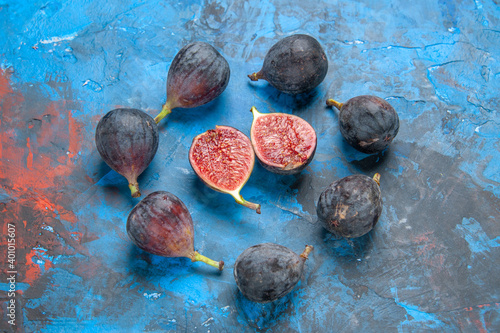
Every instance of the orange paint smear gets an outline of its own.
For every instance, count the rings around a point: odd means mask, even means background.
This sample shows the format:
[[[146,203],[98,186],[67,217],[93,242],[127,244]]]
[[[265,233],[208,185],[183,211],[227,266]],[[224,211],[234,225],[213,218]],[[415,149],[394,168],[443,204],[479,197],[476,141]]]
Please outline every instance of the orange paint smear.
[[[483,308],[492,307],[500,307],[500,303],[485,303],[487,304],[482,304],[474,306],[464,308],[464,310],[469,312],[474,310],[474,308],[479,308],[479,309]]]
[[[14,196],[23,196],[27,194],[37,201],[37,207],[43,210],[47,209],[59,214],[60,218],[74,223],[78,220],[74,213],[57,204],[61,200],[55,192],[65,186],[70,186],[69,178],[80,167],[77,163],[78,159],[78,154],[84,141],[83,126],[74,119],[71,111],[66,109],[66,101],[51,102],[44,110],[36,111],[36,114],[22,116],[18,110],[24,106],[24,97],[11,88],[7,74],[0,70],[0,97],[2,101],[2,116],[3,124],[9,123],[9,128],[1,128],[0,135],[0,178],[7,187],[3,187]],[[26,136],[25,132],[34,118],[42,123],[38,128],[31,126],[32,131]],[[19,149],[18,140],[25,140],[25,149]]]
[[[32,249],[26,256],[25,272],[25,276],[23,282],[27,283],[31,285],[35,281],[41,276],[41,274],[48,270],[53,267],[53,263],[42,256],[46,252],[39,249]],[[40,265],[33,260],[39,261],[37,260],[42,260],[44,263],[44,272],[42,272],[42,269]]]
[[[58,214],[60,219],[73,223],[77,223],[77,217],[73,212],[66,209],[60,205],[51,202],[50,200],[43,196],[39,196],[34,198],[36,205],[34,207],[40,211],[45,212],[49,211],[52,212],[52,217],[58,218]]]
[[[429,235],[433,233],[431,232],[427,232],[415,237],[413,241],[418,244],[421,243],[425,243],[429,241]]]
[[[11,118],[8,114],[9,108],[11,105],[15,105],[24,101],[24,98],[19,94],[14,94],[14,93],[9,81],[8,74],[1,70],[0,71],[0,100],[2,100],[2,103],[0,103],[0,115],[2,115],[0,119],[0,125],[1,127],[3,122],[8,124]],[[11,136],[13,132],[12,130],[8,131],[2,130],[4,131],[0,131],[0,178],[5,178],[5,167],[3,159],[4,157],[4,147],[8,146],[9,141],[12,145],[14,140],[8,140]]]
[[[9,163],[2,166],[5,173],[10,175],[15,187],[42,190],[46,190],[60,187],[59,181],[65,179],[73,173],[75,168],[73,158],[79,150],[79,142],[84,141],[80,136],[82,130],[76,130],[77,124],[72,118],[71,113],[67,113],[70,119],[63,119],[60,115],[60,105],[52,104],[45,112],[53,117],[51,123],[42,123],[42,129],[34,139],[27,138],[27,167],[21,164],[23,157],[26,153],[18,149],[14,143],[9,144],[9,136],[12,137],[12,133],[4,133],[2,136],[2,142],[5,146],[3,152],[4,156],[9,158]],[[68,155],[66,150],[60,150],[54,151],[58,154],[46,155],[39,153],[38,147],[43,147],[50,146],[54,137],[58,137],[59,141],[67,143],[72,151]]]
[[[31,170],[33,166],[33,154],[31,150],[30,139],[28,136],[27,141],[27,145],[26,145],[28,149],[27,166],[27,168]]]

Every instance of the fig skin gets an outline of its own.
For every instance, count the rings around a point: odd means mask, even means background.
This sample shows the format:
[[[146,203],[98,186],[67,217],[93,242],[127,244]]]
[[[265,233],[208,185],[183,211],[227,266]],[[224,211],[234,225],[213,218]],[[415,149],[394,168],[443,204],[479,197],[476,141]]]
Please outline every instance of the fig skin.
[[[183,47],[175,56],[169,68],[167,80],[167,99],[160,113],[154,118],[157,124],[175,108],[194,108],[205,104],[213,100],[221,94],[227,87],[230,77],[230,68],[226,59],[211,45],[205,42],[198,41],[189,44]]]
[[[291,292],[301,278],[304,268],[305,261],[314,247],[307,245],[301,256],[284,246],[272,243],[262,243],[251,247],[242,252],[238,257],[235,263],[233,272],[236,283],[242,294],[251,301],[259,303],[266,303],[274,301],[286,295]]]
[[[224,261],[217,262],[203,256],[194,250],[194,229],[191,216],[185,204],[177,197],[171,193],[164,191],[157,191],[150,194],[143,199],[133,208],[128,217],[126,227],[127,232],[129,237],[136,246],[149,253],[166,257],[185,257],[190,258],[193,262],[200,261],[222,270],[224,266]]]
[[[317,206],[317,211],[318,221],[336,238],[356,238],[364,235],[371,231],[378,221],[382,211],[382,202],[381,193],[379,185],[380,174],[376,173],[373,178],[360,174],[348,176],[335,181],[321,193]]]
[[[255,161],[255,155],[249,138],[243,133],[235,128],[228,126],[216,126],[216,129],[212,129],[198,135],[194,138],[189,151],[189,160],[193,169],[200,179],[209,187],[218,192],[229,194],[234,198],[237,203],[246,207],[255,210],[258,214],[262,213],[260,204],[256,204],[245,200],[239,193],[248,180],[252,172]]]
[[[252,106],[251,111],[254,117],[251,129],[251,142],[258,160],[263,167],[269,171],[278,174],[287,175],[299,173],[306,168],[313,159],[317,145],[317,137],[314,128],[307,122],[303,119],[294,115],[282,113],[259,113],[256,108]]]
[[[263,65],[261,70],[248,76],[252,81],[263,79],[269,82],[274,88],[285,93],[294,95],[309,92],[319,85],[324,79],[328,70],[328,62],[327,57],[323,49],[317,40],[313,37],[302,34],[296,34],[282,39],[272,46],[265,57]]]
[[[120,108],[110,111],[101,118],[96,128],[95,139],[96,146],[99,153],[105,162],[114,170],[128,180],[132,197],[138,197],[141,195],[137,178],[149,165],[153,159],[157,151],[159,142],[159,135],[157,125],[151,116],[138,109]]]
[[[350,99],[345,103],[340,103],[332,99],[328,99],[326,103],[330,106],[335,106],[339,111],[339,127],[342,135],[349,144],[357,150],[367,154],[372,154],[381,152],[387,148],[399,131],[399,118],[397,113],[393,107],[385,100],[376,96],[366,95],[362,95]]]

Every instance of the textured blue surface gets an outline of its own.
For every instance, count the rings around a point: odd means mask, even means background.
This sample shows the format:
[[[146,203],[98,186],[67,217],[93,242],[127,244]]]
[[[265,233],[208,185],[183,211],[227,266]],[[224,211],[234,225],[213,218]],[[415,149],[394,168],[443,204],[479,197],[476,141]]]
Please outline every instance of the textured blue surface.
[[[2,138],[0,199],[4,232],[6,223],[16,223],[18,244],[17,329],[29,332],[109,332],[130,331],[236,332],[431,331],[494,332],[500,330],[500,126],[499,104],[500,72],[500,8],[497,0],[351,1],[145,1],[0,1],[1,123]],[[138,200],[131,198],[125,179],[109,169],[95,149],[94,132],[99,118],[115,107],[135,107],[155,116],[165,101],[168,66],[179,49],[191,41],[206,41],[219,50],[230,63],[231,79],[225,92],[212,103],[193,109],[175,109],[160,125],[160,146],[154,161],[139,179],[143,196],[157,190],[169,190],[186,203],[195,223],[195,248],[204,255],[227,262],[223,272],[190,260],[162,258],[142,252],[129,241],[125,228],[126,217]],[[241,194],[248,200],[262,204],[262,215],[234,203],[232,197],[208,189],[193,172],[186,157],[193,137],[218,125],[230,125],[249,135],[252,118],[251,105],[263,112],[288,112],[306,119],[317,130],[318,146],[314,160],[299,176],[277,176],[257,165]],[[384,207],[378,225],[369,235],[352,241],[335,240],[316,222],[315,204],[322,190],[335,179],[356,173],[371,175],[380,172]],[[314,246],[301,281],[293,293],[271,304],[259,305],[246,300],[238,291],[231,272],[236,258],[246,247],[263,242],[276,242],[300,253],[307,243]],[[278,92],[264,82],[249,82],[247,75],[260,69],[267,50],[280,39],[294,33],[306,33],[319,39],[329,59],[329,71],[324,82],[309,95],[292,97]],[[365,93],[385,98],[398,111],[402,127],[390,148],[381,155],[367,156],[345,144],[338,129],[336,112],[324,105],[327,97],[342,101]],[[3,265],[0,286],[3,316],[0,330],[14,330],[7,322],[8,286]],[[2,257],[6,252],[6,237],[2,238]]]

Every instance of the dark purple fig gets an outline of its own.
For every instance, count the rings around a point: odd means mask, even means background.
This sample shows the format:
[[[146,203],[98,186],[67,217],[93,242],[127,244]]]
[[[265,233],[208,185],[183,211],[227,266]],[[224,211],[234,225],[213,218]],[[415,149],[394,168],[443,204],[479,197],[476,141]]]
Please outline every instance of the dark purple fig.
[[[280,91],[290,94],[298,94],[308,92],[318,86],[324,79],[328,70],[328,61],[325,52],[317,40],[309,35],[297,34],[282,39],[272,46],[266,55],[264,61],[263,66],[261,70],[248,76],[253,82],[262,79],[267,81],[274,87]]]
[[[372,154],[380,152],[387,148],[399,131],[399,119],[398,115],[394,109],[388,102],[381,98],[369,95],[362,95],[350,99],[345,103],[339,103],[332,99],[328,99],[326,103],[330,106],[335,106],[339,111],[339,126],[342,135],[351,146],[360,151],[367,154]]]
[[[334,182],[326,189],[321,194],[317,206],[317,213],[318,219],[328,231],[329,231],[337,238],[356,238],[364,235],[371,231],[376,224],[382,212],[382,201],[380,188],[379,186],[380,174],[376,173],[373,178],[363,175],[353,175],[342,178]]]
[[[259,113],[254,106],[251,109],[254,117],[251,129],[251,141],[256,155],[263,167],[272,172],[279,174],[293,174],[298,173],[304,169],[312,160],[315,153],[317,141],[315,130],[310,124],[301,118],[293,115],[282,113]]]
[[[165,257],[185,257],[191,259],[193,262],[200,261],[222,270],[224,266],[224,261],[214,261],[200,254],[194,250],[194,231],[192,218],[188,210],[182,201],[174,195],[165,191],[158,191],[148,195],[137,204],[129,214],[126,227],[129,237],[135,245],[146,252]]]
[[[172,109],[179,107],[182,108],[192,108],[203,105],[211,101],[217,97],[225,90],[230,78],[230,69],[227,61],[214,47],[207,43],[203,42],[193,42],[183,47],[175,56],[169,68],[167,80],[167,99],[160,114],[154,118],[157,123],[170,113]]]
[[[132,197],[138,197],[141,195],[138,183],[137,178],[148,166],[153,159],[157,151],[159,139],[158,129],[156,124],[152,117],[140,110],[136,109],[119,108],[111,111],[101,118],[96,128],[95,139],[98,152],[106,163],[114,170],[123,176],[128,180]]]
[[[299,281],[303,273],[305,261],[314,247],[307,245],[302,254],[298,255],[288,248],[284,246],[272,243],[263,243],[251,247],[242,252],[238,257],[234,266],[234,277],[237,285],[242,294],[247,298],[252,301],[260,303],[266,303],[274,301],[290,293]]]
[[[237,203],[254,210],[260,214],[260,205],[246,201],[239,193],[242,188],[249,178],[253,169],[255,159],[255,155],[250,141],[248,137],[237,129],[227,126],[216,126],[216,129],[207,131],[195,137],[190,148],[189,155],[189,160],[192,167],[195,172],[203,181],[208,186],[214,190],[232,195]]]

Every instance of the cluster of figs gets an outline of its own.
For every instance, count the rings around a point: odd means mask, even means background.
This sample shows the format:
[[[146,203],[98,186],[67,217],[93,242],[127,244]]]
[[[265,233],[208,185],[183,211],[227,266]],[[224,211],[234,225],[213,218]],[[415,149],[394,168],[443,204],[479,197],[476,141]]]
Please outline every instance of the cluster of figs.
[[[96,129],[95,140],[98,152],[109,166],[128,180],[132,198],[141,196],[137,178],[148,166],[157,152],[159,140],[158,123],[175,108],[193,108],[210,102],[224,91],[229,82],[230,70],[228,62],[213,46],[204,42],[194,42],[183,47],[174,58],[169,68],[167,80],[167,98],[160,113],[154,118],[139,109],[123,108],[112,110],[100,119]],[[194,171],[209,188],[234,196],[235,202],[261,213],[261,205],[244,200],[240,191],[249,178],[256,158],[266,170],[279,174],[295,174],[301,172],[313,159],[317,144],[317,137],[314,129],[309,123],[297,116],[284,113],[262,113],[252,106],[253,120],[249,138],[238,129],[228,126],[218,126],[194,137],[187,157]],[[128,217],[126,227],[129,237],[140,249],[156,255],[168,257],[184,257],[203,262],[222,271],[225,262],[210,259],[195,251],[193,221],[185,204],[171,192],[157,191],[148,195],[133,208]],[[382,208],[379,173],[371,177],[359,174],[336,180],[322,192],[317,203],[317,216],[322,225],[337,238],[355,238],[367,234],[378,221]],[[301,278],[305,262],[313,247],[308,244],[300,255],[281,245],[270,243],[253,245],[238,256],[234,266],[234,278],[241,293],[251,301],[262,303],[271,302],[289,293]],[[324,50],[315,38],[302,34],[296,34],[282,39],[270,48],[259,71],[247,76],[253,81],[264,80],[281,92],[294,95],[310,92],[324,80],[328,69],[328,61]],[[339,127],[342,135],[349,144],[363,153],[372,154],[381,152],[391,143],[399,129],[398,115],[389,103],[377,96],[356,96],[343,104],[329,98],[325,103],[339,110]]]

